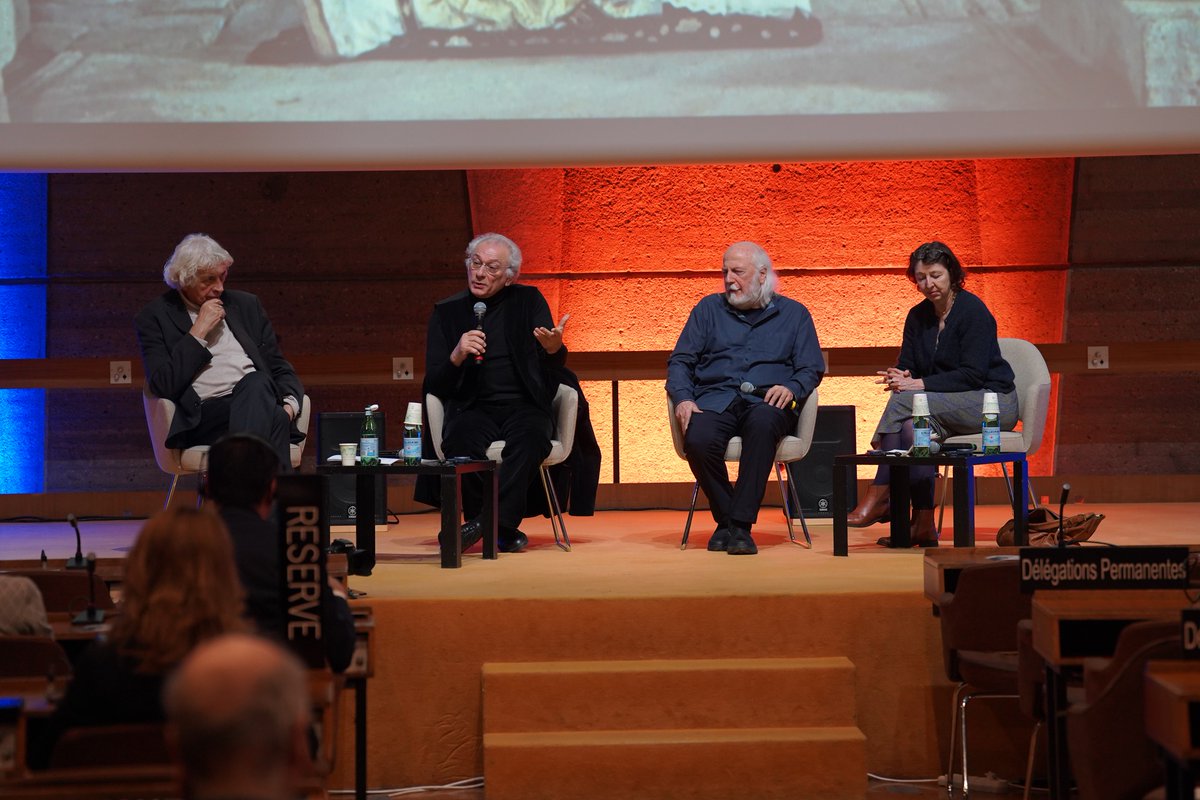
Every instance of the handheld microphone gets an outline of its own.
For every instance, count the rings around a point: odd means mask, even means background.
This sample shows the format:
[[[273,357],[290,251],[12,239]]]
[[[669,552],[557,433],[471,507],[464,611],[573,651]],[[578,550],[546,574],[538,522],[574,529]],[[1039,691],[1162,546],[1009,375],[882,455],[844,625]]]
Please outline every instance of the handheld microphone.
[[[1058,530],[1057,534],[1059,547],[1065,547],[1064,532],[1064,523],[1063,519],[1065,506],[1071,488],[1069,483],[1064,483],[1062,487],[1062,492],[1060,498],[1060,503],[1058,525]]]
[[[82,569],[86,566],[81,547],[81,536],[76,515],[70,512],[67,516],[67,522],[71,525],[74,530],[76,539],[76,548],[75,555],[67,561],[65,565],[67,569]]]
[[[86,562],[88,574],[89,596],[87,608],[72,620],[72,624],[78,625],[97,624],[104,620],[104,612],[96,608],[95,595],[95,570],[96,556],[94,552],[88,552]]]
[[[773,386],[758,388],[748,381],[744,381],[739,388],[741,392],[747,394],[765,399],[768,389],[773,388]],[[796,411],[798,408],[798,402],[794,399],[788,405],[789,410]]]
[[[483,318],[487,308],[486,304],[482,302],[476,302],[473,307],[473,311],[477,320],[476,330],[483,331]],[[483,354],[475,354],[475,364],[479,364],[483,362]]]

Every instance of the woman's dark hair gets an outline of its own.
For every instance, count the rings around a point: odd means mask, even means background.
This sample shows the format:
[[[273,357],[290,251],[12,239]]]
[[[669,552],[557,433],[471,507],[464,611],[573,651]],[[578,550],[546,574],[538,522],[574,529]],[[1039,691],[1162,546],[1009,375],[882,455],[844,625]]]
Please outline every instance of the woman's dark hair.
[[[918,263],[933,264],[940,264],[947,268],[952,288],[959,289],[966,283],[966,271],[948,246],[938,241],[934,241],[920,245],[911,255],[906,274],[911,281],[916,282],[915,271]]]

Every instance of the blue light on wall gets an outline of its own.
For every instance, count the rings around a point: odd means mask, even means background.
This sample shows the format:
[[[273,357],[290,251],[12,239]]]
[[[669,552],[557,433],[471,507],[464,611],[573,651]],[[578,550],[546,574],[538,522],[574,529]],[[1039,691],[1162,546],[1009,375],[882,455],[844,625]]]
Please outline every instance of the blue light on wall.
[[[44,358],[46,350],[47,177],[43,174],[0,174],[0,359]],[[40,493],[44,488],[45,392],[40,389],[0,389],[0,493]]]

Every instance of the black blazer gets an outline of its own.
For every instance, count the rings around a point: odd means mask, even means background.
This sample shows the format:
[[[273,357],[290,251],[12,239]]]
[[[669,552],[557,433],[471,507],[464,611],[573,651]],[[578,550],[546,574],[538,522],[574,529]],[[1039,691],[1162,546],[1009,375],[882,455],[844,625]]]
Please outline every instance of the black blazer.
[[[147,388],[151,394],[176,402],[177,409],[166,444],[175,447],[180,435],[197,427],[200,419],[200,399],[192,387],[196,374],[213,359],[210,351],[188,332],[193,324],[178,290],[170,289],[143,308],[134,319],[142,354]],[[226,323],[257,369],[271,375],[278,403],[289,395],[301,402],[305,391],[291,364],[282,356],[275,333],[257,296],[246,292],[227,290],[222,295]],[[292,441],[301,441],[305,436],[293,426]]]

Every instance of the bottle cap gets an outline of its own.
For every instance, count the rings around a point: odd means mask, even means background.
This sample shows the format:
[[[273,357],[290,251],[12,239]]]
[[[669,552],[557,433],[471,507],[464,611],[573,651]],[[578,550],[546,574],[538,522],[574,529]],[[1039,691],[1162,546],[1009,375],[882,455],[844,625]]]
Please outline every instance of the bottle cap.
[[[405,420],[405,425],[422,425],[422,404],[418,402],[409,402],[407,408]]]
[[[371,404],[366,407],[365,410],[366,413],[373,413],[379,410],[379,404]]]
[[[927,397],[925,393],[918,393],[913,396],[912,402],[913,416],[929,416],[929,411]]]
[[[997,414],[999,413],[997,393],[991,392],[987,392],[984,394],[983,405],[983,413],[990,413]]]

